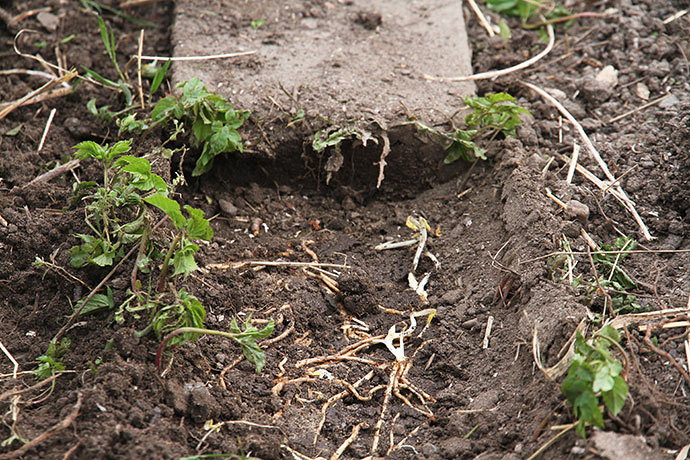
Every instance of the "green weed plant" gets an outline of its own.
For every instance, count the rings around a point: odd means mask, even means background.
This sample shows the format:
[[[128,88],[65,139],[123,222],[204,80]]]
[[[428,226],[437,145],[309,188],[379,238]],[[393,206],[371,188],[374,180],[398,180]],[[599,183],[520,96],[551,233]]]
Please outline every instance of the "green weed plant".
[[[604,326],[591,340],[587,340],[578,332],[575,343],[575,352],[566,378],[562,384],[561,388],[568,401],[572,405],[574,414],[578,420],[576,431],[581,437],[586,438],[585,426],[590,425],[603,428],[604,424],[601,403],[615,416],[622,410],[628,395],[628,387],[621,373],[623,369],[621,362],[612,355],[610,348],[620,343],[620,335],[618,331],[610,326]]]

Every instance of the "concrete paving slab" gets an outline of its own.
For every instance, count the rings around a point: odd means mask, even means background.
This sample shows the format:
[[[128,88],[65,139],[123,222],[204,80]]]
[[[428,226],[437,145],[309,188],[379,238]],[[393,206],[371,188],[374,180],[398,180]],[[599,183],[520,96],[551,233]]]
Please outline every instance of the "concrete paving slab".
[[[423,73],[454,75],[471,73],[471,58],[464,25],[462,2],[443,0],[335,0],[327,1],[221,0],[193,0],[177,3],[173,34],[175,56],[220,54],[236,51],[256,51],[253,55],[230,59],[175,63],[173,80],[180,82],[195,76],[201,79],[210,90],[226,96],[239,108],[247,109],[267,121],[278,110],[302,110],[337,124],[350,120],[377,119],[388,124],[407,118],[406,111],[424,121],[444,120],[442,112],[451,113],[463,105],[460,98],[473,92],[473,83],[445,84],[423,80]]]

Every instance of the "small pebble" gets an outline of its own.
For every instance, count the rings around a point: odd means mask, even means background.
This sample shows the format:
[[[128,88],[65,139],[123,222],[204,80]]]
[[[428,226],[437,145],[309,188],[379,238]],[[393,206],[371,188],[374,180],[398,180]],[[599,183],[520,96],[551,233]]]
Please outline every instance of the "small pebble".
[[[590,212],[588,206],[576,200],[569,200],[566,204],[566,213],[568,216],[577,218],[582,224],[586,224],[588,220]]]

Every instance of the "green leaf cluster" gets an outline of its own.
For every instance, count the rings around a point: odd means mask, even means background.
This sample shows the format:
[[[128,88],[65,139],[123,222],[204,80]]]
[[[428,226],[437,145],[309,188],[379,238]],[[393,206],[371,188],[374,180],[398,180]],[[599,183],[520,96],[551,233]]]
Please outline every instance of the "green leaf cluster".
[[[613,343],[620,343],[620,335],[617,330],[607,325],[596,334],[593,339],[588,341],[578,332],[575,343],[575,352],[566,378],[562,384],[562,392],[573,407],[574,414],[578,421],[576,432],[585,438],[585,424],[601,427],[604,426],[602,411],[600,405],[602,400],[607,409],[615,416],[622,410],[628,394],[627,384],[621,375],[622,365],[620,361],[614,358],[609,349]]]
[[[468,129],[456,129],[454,133],[442,135],[451,142],[446,148],[447,154],[443,162],[449,164],[461,159],[467,161],[486,160],[486,150],[478,145],[476,141],[481,137],[488,134],[492,136],[501,133],[505,136],[516,137],[516,129],[521,123],[519,116],[523,114],[530,114],[527,110],[517,105],[513,96],[506,93],[490,93],[482,97],[474,96],[464,98],[464,103],[473,111],[466,116],[465,123]]]
[[[516,16],[520,17],[523,23],[525,22],[536,14],[538,10],[544,8],[541,0],[485,0],[485,2],[490,9],[495,12],[511,16]]]
[[[151,165],[147,159],[125,154],[131,150],[131,139],[103,146],[91,141],[86,141],[76,145],[75,157],[81,160],[94,159],[100,164],[103,175],[103,183],[100,187],[96,182],[81,182],[74,191],[80,193],[81,199],[87,201],[85,221],[91,230],[91,234],[76,234],[82,243],[71,248],[71,265],[76,268],[87,265],[110,266],[124,255],[123,246],[139,240],[147,228],[148,218],[142,199],[141,192],[167,193],[167,184],[161,177],[151,172]]]
[[[506,136],[516,137],[516,129],[521,123],[519,116],[522,114],[529,114],[529,111],[524,108],[517,105],[513,96],[507,93],[490,93],[483,97],[475,96],[468,97],[464,99],[465,104],[474,111],[466,116],[465,121],[467,126],[479,130],[484,130],[491,129],[500,132]]]
[[[181,211],[179,203],[162,193],[158,193],[143,199],[149,204],[161,210],[170,217],[177,230],[177,235],[170,247],[164,264],[165,268],[172,256],[175,270],[173,276],[183,274],[185,278],[198,268],[193,255],[199,250],[199,246],[191,241],[195,239],[210,241],[213,237],[213,231],[209,222],[205,219],[203,211],[187,205],[183,206],[190,218],[185,218]]]
[[[172,304],[164,306],[156,311],[151,322],[153,330],[159,340],[167,333],[179,328],[185,327],[202,328],[206,317],[206,313],[205,309],[198,299],[184,289],[180,289],[177,293],[175,300]],[[190,333],[185,333],[172,339],[169,345],[180,345],[187,342],[192,342],[198,338],[200,334]]]
[[[599,274],[599,284],[604,288],[610,288],[609,293],[612,305],[611,307],[614,314],[625,313],[635,313],[648,311],[649,307],[643,306],[637,303],[637,296],[627,292],[631,289],[636,289],[637,285],[622,267],[622,261],[629,256],[629,252],[621,252],[617,254],[594,253],[592,256]],[[630,237],[619,237],[614,241],[614,246],[606,245],[601,246],[602,251],[632,251],[637,245],[637,241]],[[588,296],[599,287],[591,283]]]
[[[272,319],[264,328],[260,330],[251,324],[251,319],[248,317],[243,326],[244,330],[241,329],[233,317],[230,327],[230,333],[232,337],[241,347],[244,355],[249,362],[255,365],[257,373],[260,373],[265,363],[265,354],[256,341],[267,337],[274,332],[274,323]]]
[[[237,130],[249,116],[249,112],[234,109],[231,103],[221,96],[208,92],[203,83],[195,77],[178,85],[182,92],[181,96],[170,96],[160,100],[153,109],[151,118],[155,124],[166,123],[170,120],[175,119],[192,125],[193,145],[201,148],[201,153],[192,172],[193,176],[199,176],[209,171],[212,167],[215,157],[222,153],[226,153],[243,150],[242,139]]]
[[[51,341],[45,354],[38,357],[37,360],[40,364],[33,371],[34,375],[40,380],[44,380],[56,374],[57,372],[65,370],[65,367],[61,360],[69,350],[71,343],[72,342],[68,339],[64,337],[58,346],[54,341]]]

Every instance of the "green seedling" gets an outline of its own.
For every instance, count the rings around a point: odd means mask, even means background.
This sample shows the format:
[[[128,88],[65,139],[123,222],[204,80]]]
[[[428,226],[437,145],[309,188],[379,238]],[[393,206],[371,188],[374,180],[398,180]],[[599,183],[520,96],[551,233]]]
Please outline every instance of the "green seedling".
[[[614,314],[625,313],[635,313],[648,311],[649,307],[640,306],[637,302],[637,297],[628,291],[637,288],[637,284],[621,266],[624,259],[629,255],[628,251],[634,250],[638,242],[630,237],[619,237],[614,241],[614,246],[606,245],[601,246],[602,251],[613,252],[618,252],[617,254],[593,253],[592,258],[598,273],[599,283],[591,283],[587,295],[598,291],[598,285],[607,290],[611,300],[611,309]]]
[[[161,66],[156,66],[155,63],[151,65],[145,66],[143,70],[145,78],[151,78],[151,86],[149,91],[149,95],[152,96],[158,89],[162,83],[173,60],[168,60]]]
[[[197,160],[192,175],[199,176],[207,172],[212,168],[215,157],[223,153],[238,151],[243,152],[242,139],[237,130],[249,116],[249,112],[234,109],[231,103],[221,96],[208,92],[203,83],[195,77],[178,85],[182,92],[181,96],[170,96],[160,100],[153,109],[151,116],[153,126],[169,123],[172,119],[192,127],[192,137],[193,145],[202,149],[201,154]]]
[[[64,337],[58,346],[54,341],[51,341],[45,354],[38,357],[37,360],[39,364],[34,370],[33,372],[37,379],[44,380],[54,375],[58,372],[65,370],[65,367],[61,360],[69,350],[71,343],[72,342],[68,339]]]
[[[485,0],[485,2],[490,9],[495,12],[511,16],[519,16],[524,23],[535,15],[541,9],[545,8],[541,0]]]
[[[88,201],[85,220],[92,232],[91,234],[76,234],[83,244],[71,248],[71,266],[78,268],[90,264],[101,266],[110,266],[123,255],[123,246],[136,241],[141,238],[146,227],[148,217],[140,192],[148,192],[154,190],[160,194],[167,193],[167,185],[161,177],[151,172],[151,165],[147,159],[124,154],[131,150],[131,141],[119,141],[111,146],[101,146],[91,141],[85,141],[75,146],[76,150],[75,159],[93,159],[99,162],[103,173],[103,183],[100,187],[94,182],[83,182],[77,185],[74,192],[85,192],[84,200]],[[130,214],[131,219],[122,224],[121,214]]]
[[[121,70],[116,55],[116,43],[112,28],[106,25],[101,17],[97,16],[102,41],[106,49],[106,53],[114,67],[118,77],[117,83],[111,80],[86,67],[81,66],[85,73],[99,82],[108,87],[121,91],[125,97],[125,104],[127,108],[131,107],[133,99],[130,87],[127,83],[127,78]]]
[[[165,291],[167,283],[167,276],[171,259],[175,270],[173,276],[182,274],[185,278],[192,272],[199,268],[194,259],[194,255],[200,248],[191,240],[199,240],[210,241],[213,236],[213,232],[208,221],[204,217],[203,211],[187,205],[184,207],[190,218],[185,218],[181,211],[179,203],[162,193],[158,193],[144,199],[145,202],[162,210],[172,221],[176,229],[175,236],[168,250],[164,259],[158,286],[159,293]]]
[[[461,159],[470,163],[479,159],[486,160],[486,150],[477,144],[478,139],[486,138],[493,139],[499,134],[516,137],[516,129],[521,124],[520,115],[529,113],[529,111],[517,105],[513,96],[506,93],[490,93],[483,97],[475,96],[464,98],[464,103],[473,111],[464,118],[467,129],[457,129],[453,132],[447,133],[430,127],[418,121],[414,122],[420,130],[439,136],[446,145],[444,150],[448,151],[443,163],[449,164]]]
[[[265,338],[274,332],[274,323],[272,319],[261,331],[251,324],[251,320],[249,317],[243,325],[244,330],[241,329],[234,318],[233,318],[228,332],[207,329],[188,327],[179,328],[171,332],[160,344],[156,354],[156,365],[160,372],[162,354],[164,350],[178,335],[185,334],[192,334],[201,335],[201,334],[222,336],[233,340],[240,345],[246,359],[255,366],[257,373],[260,373],[265,363],[265,354],[256,341]]]
[[[257,30],[265,23],[265,19],[257,19],[259,20],[254,20],[250,22],[251,27],[255,30]]]
[[[620,335],[618,331],[610,326],[605,326],[592,339],[586,340],[578,331],[575,343],[575,352],[567,376],[562,385],[562,391],[573,408],[574,414],[578,421],[576,432],[585,439],[585,424],[604,428],[603,415],[600,405],[602,400],[605,407],[615,416],[622,410],[628,394],[628,388],[624,378],[622,363],[613,357],[610,350],[612,345],[624,353],[619,345]]]

